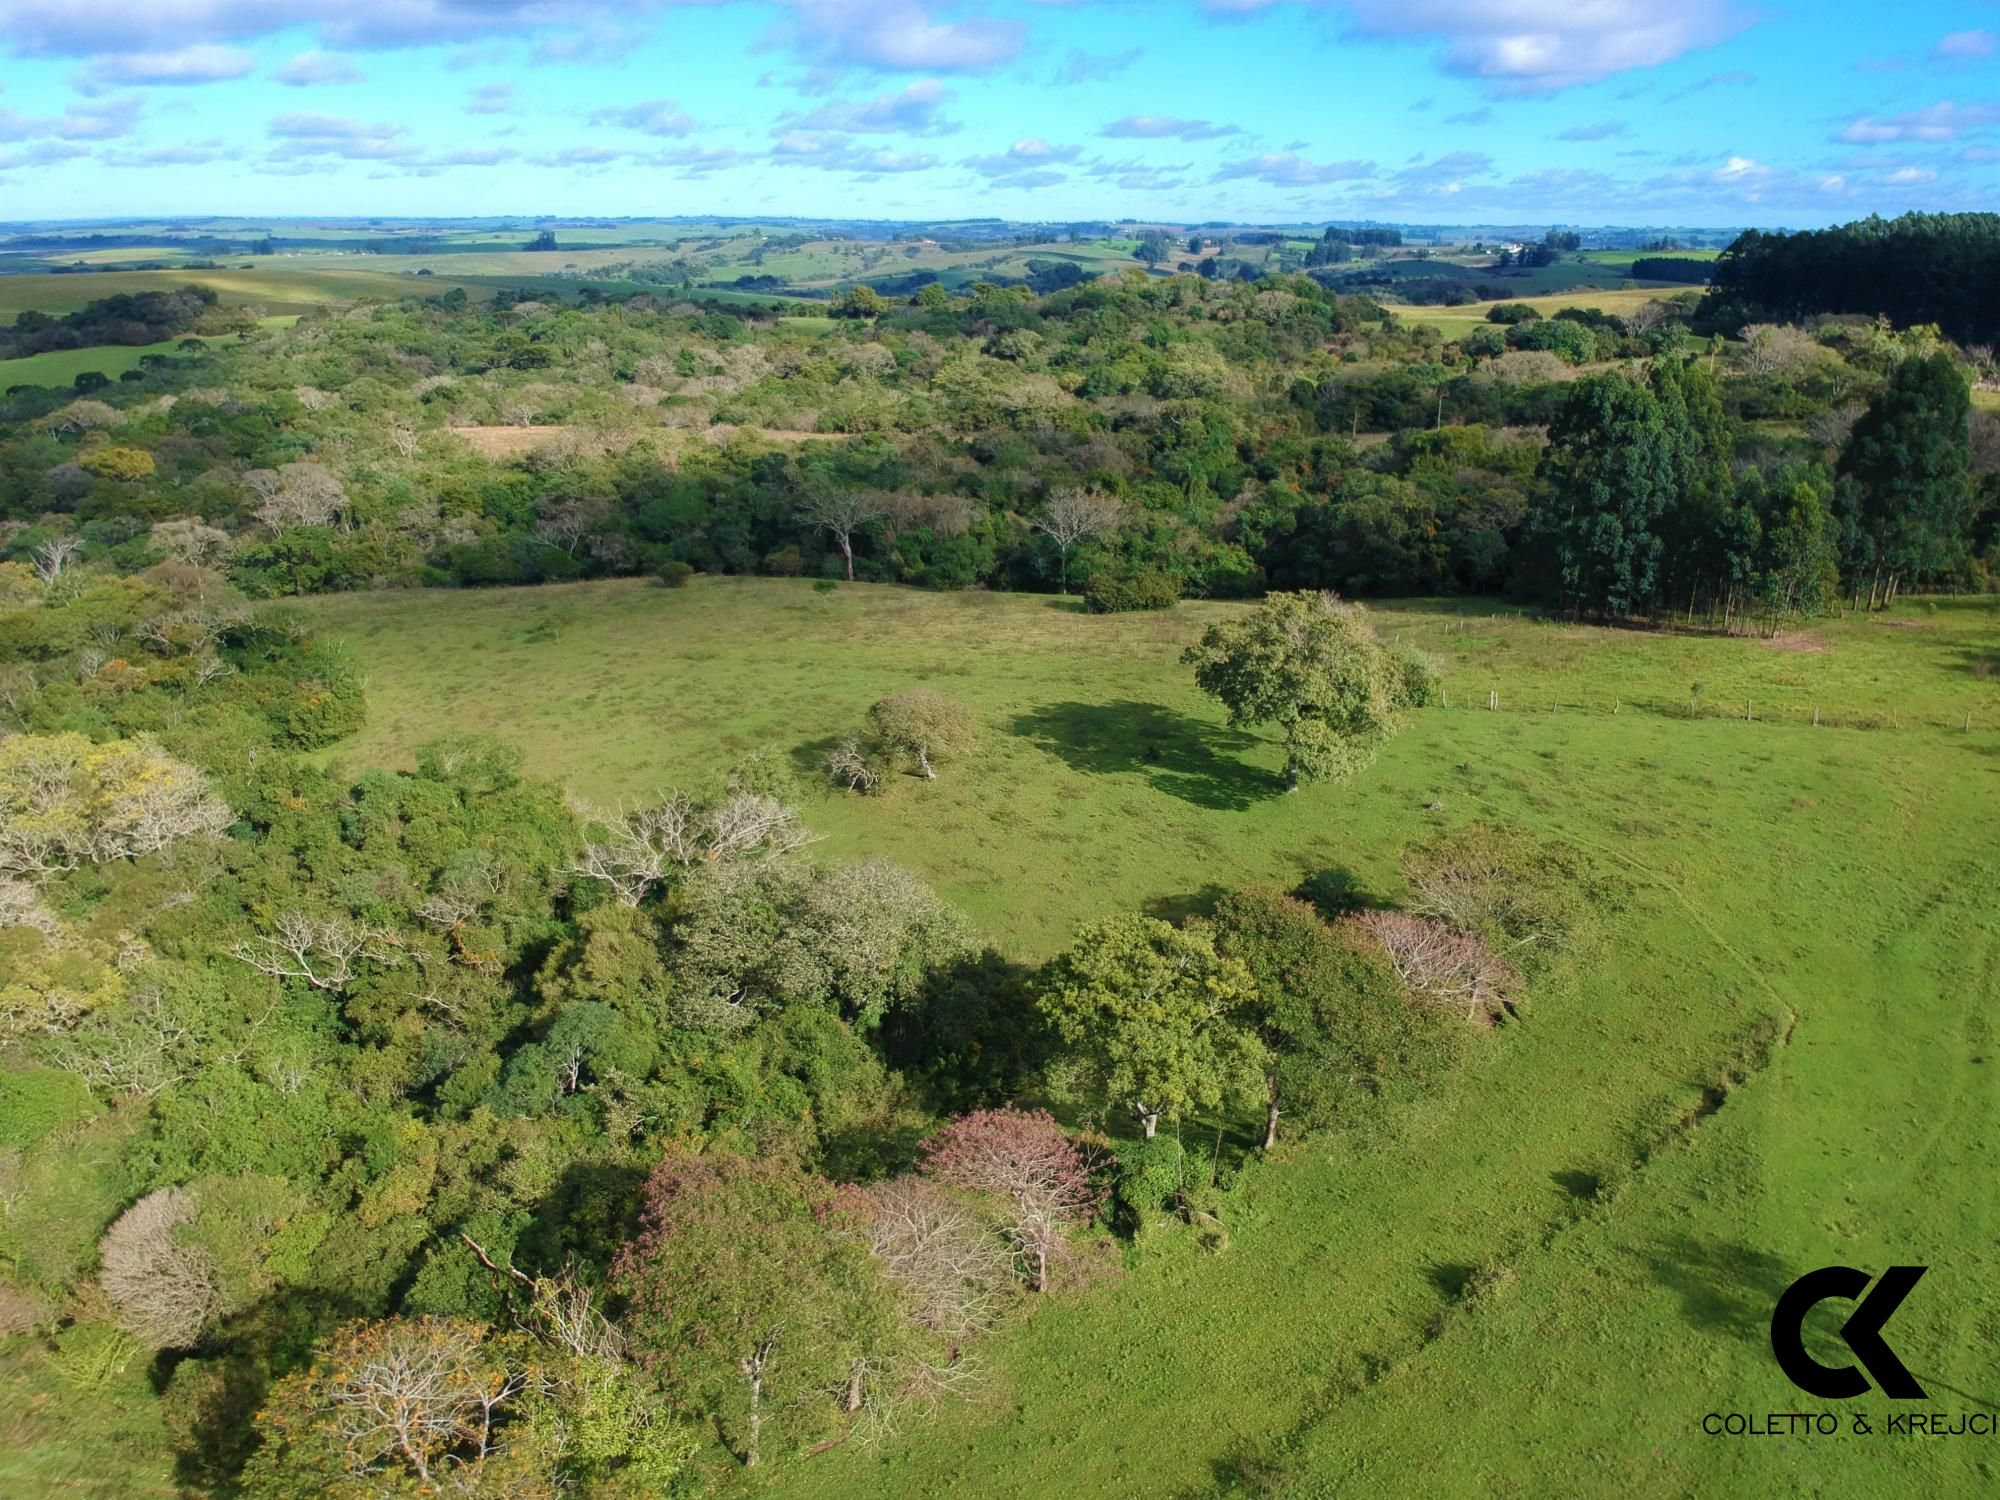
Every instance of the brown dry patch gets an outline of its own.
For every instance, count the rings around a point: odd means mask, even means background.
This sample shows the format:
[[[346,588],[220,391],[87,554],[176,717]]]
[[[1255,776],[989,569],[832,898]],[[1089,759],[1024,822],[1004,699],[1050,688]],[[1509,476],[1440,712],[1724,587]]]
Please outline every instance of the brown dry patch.
[[[530,426],[514,425],[459,426],[449,429],[475,451],[488,458],[501,458],[518,456],[560,439],[572,429],[559,425]]]
[[[1764,644],[1771,649],[1780,651],[1809,654],[1825,654],[1831,649],[1824,636],[1814,630],[1793,632],[1780,632],[1766,639]]]
[[[1914,619],[1878,617],[1871,622],[1882,628],[1909,630],[1927,630],[1933,628],[1929,622]]]

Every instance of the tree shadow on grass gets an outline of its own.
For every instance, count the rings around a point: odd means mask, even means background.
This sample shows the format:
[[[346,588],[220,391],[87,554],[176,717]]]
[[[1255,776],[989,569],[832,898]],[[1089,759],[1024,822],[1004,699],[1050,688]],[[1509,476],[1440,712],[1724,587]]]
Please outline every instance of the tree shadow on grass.
[[[1679,1295],[1684,1320],[1692,1327],[1755,1343],[1769,1342],[1771,1317],[1780,1297],[1804,1268],[1789,1266],[1778,1257],[1739,1243],[1706,1242],[1678,1234],[1657,1245],[1647,1259],[1652,1280]],[[1835,1317],[1811,1317],[1804,1332],[1808,1350],[1835,1366],[1851,1362],[1851,1356],[1835,1357],[1841,1346],[1833,1334],[1846,1314]]]
[[[1222,810],[1241,810],[1284,791],[1279,777],[1243,763],[1239,757],[1259,742],[1242,731],[1207,724],[1156,704],[1128,700],[1102,704],[1068,702],[1046,705],[1015,717],[1012,732],[1057,756],[1075,769],[1096,774],[1142,771],[1155,789],[1197,805]]]

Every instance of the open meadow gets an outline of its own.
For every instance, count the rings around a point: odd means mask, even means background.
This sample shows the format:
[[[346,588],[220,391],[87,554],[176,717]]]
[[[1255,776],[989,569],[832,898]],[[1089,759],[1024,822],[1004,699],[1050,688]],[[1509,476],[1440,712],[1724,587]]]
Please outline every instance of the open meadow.
[[[1992,1486],[1996,1463],[1973,1441],[1845,1443],[1706,1438],[1704,1412],[1794,1410],[1803,1403],[1770,1360],[1764,1324],[1775,1292],[1832,1253],[1854,1265],[1930,1264],[1899,1325],[1898,1348],[1939,1404],[1989,1411],[2000,1270],[1993,1201],[1962,1192],[1993,1173],[2000,1099],[1991,1007],[2000,981],[2000,613],[1989,601],[1906,601],[1888,616],[1824,620],[1776,640],[1598,630],[1516,617],[1484,601],[1381,604],[1377,629],[1440,656],[1449,706],[1421,711],[1354,784],[1282,794],[1274,743],[1227,727],[1176,659],[1204,623],[1245,606],[1189,603],[1164,614],[1092,617],[1060,598],[704,579],[678,592],[631,581],[532,590],[330,596],[297,605],[368,678],[369,725],[327,753],[350,767],[408,764],[413,744],[447,729],[488,731],[519,744],[533,769],[603,802],[699,782],[758,749],[790,760],[804,779],[875,698],[920,681],[972,706],[980,748],[933,784],[905,777],[884,797],[808,792],[801,805],[827,859],[888,856],[926,875],[1010,956],[1052,953],[1079,921],[1137,908],[1177,916],[1244,882],[1329,881],[1380,899],[1400,894],[1402,854],[1446,825],[1488,821],[1524,831],[1589,871],[1594,916],[1470,1067],[1379,1138],[1317,1137],[1253,1175],[1221,1250],[1183,1234],[1138,1240],[1119,1271],[987,1342],[979,1396],[870,1447],[851,1442],[776,1476],[782,1495],[1348,1493],[1525,1494],[1958,1494]],[[1226,1152],[1227,1125],[1188,1123],[1190,1149]]]

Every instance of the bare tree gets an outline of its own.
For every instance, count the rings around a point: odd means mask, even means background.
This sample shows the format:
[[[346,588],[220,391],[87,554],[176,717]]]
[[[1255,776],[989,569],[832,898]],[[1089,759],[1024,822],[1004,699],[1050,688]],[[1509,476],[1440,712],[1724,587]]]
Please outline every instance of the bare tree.
[[[197,769],[169,757],[147,740],[117,741],[99,746],[78,733],[17,736],[0,741],[0,875],[32,879],[96,863],[154,852],[178,839],[221,832],[234,816]]]
[[[880,498],[865,491],[815,479],[808,486],[800,508],[802,514],[816,526],[832,535],[845,561],[847,581],[854,580],[853,535],[886,514],[886,506]]]
[[[850,737],[840,741],[827,753],[826,763],[829,774],[834,781],[844,784],[850,791],[869,792],[880,782],[879,774],[868,764],[859,741]]]
[[[83,546],[82,538],[74,536],[59,536],[40,543],[34,549],[35,570],[45,583],[52,583],[62,574],[69,562],[79,554]]]
[[[1107,534],[1117,528],[1122,511],[1117,501],[1099,491],[1068,487],[1058,489],[1050,495],[1040,515],[1031,519],[1031,525],[1051,538],[1058,545],[1060,560],[1060,591],[1067,594],[1067,562],[1070,551],[1079,541]]]
[[[324,465],[307,460],[284,464],[276,471],[253,471],[244,477],[266,501],[255,513],[274,533],[293,526],[325,526],[347,515],[349,500],[337,477]]]
[[[114,1222],[101,1241],[99,1279],[123,1329],[153,1348],[179,1348],[191,1346],[221,1308],[221,1270],[207,1250],[181,1241],[178,1231],[196,1218],[200,1205],[193,1193],[178,1187],[161,1188],[138,1201]]]
[[[524,1389],[526,1376],[505,1366],[483,1344],[478,1325],[453,1318],[393,1319],[355,1329],[337,1340],[328,1355],[325,1391],[352,1470],[369,1470],[386,1459],[399,1458],[428,1487],[449,1467],[476,1473],[493,1450],[495,1416]]]
[[[910,1295],[914,1321],[956,1342],[990,1323],[1003,1306],[1012,1278],[1012,1259],[989,1229],[932,1182],[904,1176],[865,1190],[865,1212],[870,1247],[889,1279]]]
[[[573,499],[557,501],[543,515],[536,527],[535,536],[551,545],[562,547],[570,556],[575,556],[578,548],[603,525],[609,514],[609,503],[601,499]]]
[[[154,524],[150,533],[151,540],[177,562],[196,567],[208,567],[220,562],[234,550],[234,543],[227,533],[194,517],[178,517]]]
[[[952,1121],[924,1144],[920,1172],[956,1186],[1000,1195],[1013,1206],[1006,1232],[1026,1266],[1034,1291],[1046,1290],[1051,1265],[1068,1262],[1067,1229],[1088,1221],[1100,1205],[1091,1153],[1067,1135],[1047,1112],[1008,1109],[976,1112]]]
[[[295,909],[278,914],[273,931],[233,945],[232,955],[259,972],[272,977],[303,979],[310,987],[331,993],[343,993],[364,961],[390,967],[400,963],[403,956],[392,933],[338,916],[319,918]]]
[[[652,806],[607,812],[578,808],[605,836],[587,841],[580,860],[567,872],[607,883],[624,904],[637,907],[651,890],[680,870],[732,861],[758,853],[770,859],[812,843],[814,836],[799,822],[797,812],[772,798],[741,791],[710,807],[677,793]]]
[[[1490,1025],[1507,1004],[1507,994],[1519,977],[1511,965],[1490,950],[1482,939],[1438,920],[1416,917],[1400,912],[1376,910],[1351,918],[1377,939],[1403,983],[1421,1000],[1459,1012],[1467,1020]]]

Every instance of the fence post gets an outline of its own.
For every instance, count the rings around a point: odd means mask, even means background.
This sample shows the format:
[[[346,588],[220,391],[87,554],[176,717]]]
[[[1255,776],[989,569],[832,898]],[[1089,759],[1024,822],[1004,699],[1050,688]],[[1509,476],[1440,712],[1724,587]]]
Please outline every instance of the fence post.
[[[1815,704],[1813,708],[1812,723],[1812,727],[1818,727],[1820,720],[1820,711],[1818,705]]]

